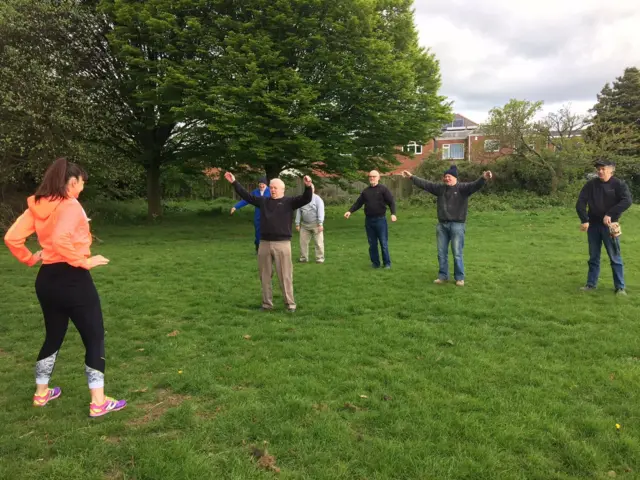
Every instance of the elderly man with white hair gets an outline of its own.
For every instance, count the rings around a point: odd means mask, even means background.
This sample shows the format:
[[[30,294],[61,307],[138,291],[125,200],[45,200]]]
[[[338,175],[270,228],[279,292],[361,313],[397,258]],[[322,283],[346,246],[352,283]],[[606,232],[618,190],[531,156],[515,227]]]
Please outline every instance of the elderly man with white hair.
[[[269,186],[272,197],[255,196],[248,193],[236,180],[232,173],[228,172],[224,176],[233,186],[238,195],[247,202],[260,209],[260,241],[258,253],[258,264],[262,288],[262,311],[269,311],[273,310],[272,279],[272,272],[274,263],[287,310],[290,314],[296,311],[296,305],[293,293],[293,265],[291,257],[291,242],[293,217],[295,210],[307,205],[312,199],[311,177],[304,176],[305,191],[302,196],[284,197],[285,187],[284,182],[277,178],[271,180]]]

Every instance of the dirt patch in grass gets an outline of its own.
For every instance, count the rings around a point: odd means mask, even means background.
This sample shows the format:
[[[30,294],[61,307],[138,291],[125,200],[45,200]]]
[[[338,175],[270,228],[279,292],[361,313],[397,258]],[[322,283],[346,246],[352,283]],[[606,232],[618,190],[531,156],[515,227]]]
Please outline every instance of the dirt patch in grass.
[[[113,468],[104,474],[103,479],[104,480],[124,480],[125,478],[124,472],[116,468]]]
[[[199,418],[206,420],[214,419],[219,413],[222,409],[222,406],[217,406],[214,411],[209,410],[203,411],[205,410],[200,410],[196,412],[196,416]]]
[[[263,469],[277,473],[280,473],[280,468],[276,464],[276,458],[268,452],[267,448],[267,444],[265,441],[261,449],[255,445],[250,445],[250,452],[258,467]]]
[[[191,397],[187,395],[176,394],[167,389],[162,389],[157,392],[156,401],[152,403],[142,404],[136,408],[145,414],[143,416],[131,420],[129,424],[133,426],[138,426],[147,424],[163,416],[169,409],[177,407],[182,404],[185,400],[189,400]]]

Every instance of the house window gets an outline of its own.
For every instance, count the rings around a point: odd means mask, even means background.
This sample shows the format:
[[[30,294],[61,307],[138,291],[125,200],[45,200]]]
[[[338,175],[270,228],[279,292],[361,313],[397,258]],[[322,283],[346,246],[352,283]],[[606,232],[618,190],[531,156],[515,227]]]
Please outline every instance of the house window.
[[[415,142],[411,142],[405,147],[405,151],[418,155],[422,154],[422,145],[420,145]]]
[[[457,160],[460,159],[464,159],[464,144],[459,143],[455,144],[446,144],[442,145],[442,159],[453,159]]]
[[[464,120],[462,119],[455,119],[453,122],[452,126],[453,128],[457,128],[464,127]]]
[[[489,139],[484,141],[484,151],[487,152],[498,152],[500,149],[500,141],[496,140]]]

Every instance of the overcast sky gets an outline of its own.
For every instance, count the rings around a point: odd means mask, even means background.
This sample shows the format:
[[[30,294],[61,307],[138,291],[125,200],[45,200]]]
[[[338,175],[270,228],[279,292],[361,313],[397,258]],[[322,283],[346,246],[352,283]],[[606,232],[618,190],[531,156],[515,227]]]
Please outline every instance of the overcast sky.
[[[544,112],[555,111],[564,104],[571,103],[573,111],[584,113],[593,106],[602,87],[622,74],[626,66],[640,66],[640,0],[414,0],[415,18],[421,45],[432,49],[440,63],[442,78],[442,93],[454,101],[454,111],[478,122],[484,121],[491,107],[504,105],[510,98],[545,101]]]

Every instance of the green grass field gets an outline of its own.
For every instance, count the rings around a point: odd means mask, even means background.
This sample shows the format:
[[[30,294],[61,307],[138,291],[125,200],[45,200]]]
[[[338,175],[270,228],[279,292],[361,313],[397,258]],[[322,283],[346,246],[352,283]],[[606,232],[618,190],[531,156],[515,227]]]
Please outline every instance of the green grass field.
[[[623,218],[622,248],[629,297],[615,297],[606,252],[598,291],[589,294],[577,291],[586,279],[587,243],[574,211],[564,209],[517,212],[477,212],[472,206],[465,239],[466,287],[436,286],[435,216],[433,208],[399,209],[397,224],[390,225],[391,271],[370,269],[362,211],[344,221],[342,209],[330,208],[326,225],[326,265],[295,264],[294,283],[298,313],[285,314],[277,286],[274,313],[258,312],[261,296],[252,239],[252,212],[244,211],[231,218],[223,214],[171,213],[161,224],[108,226],[95,217],[94,233],[100,238],[93,250],[110,258],[112,264],[95,270],[93,275],[102,299],[107,334],[107,394],[130,401],[126,410],[98,419],[88,419],[88,393],[83,372],[83,349],[78,333],[70,328],[51,383],[63,387],[63,396],[42,410],[31,407],[34,362],[45,332],[33,286],[37,270],[22,266],[5,250],[0,256],[2,312],[0,319],[0,473],[2,479],[328,479],[564,479],[640,477],[640,224],[635,206]],[[299,249],[294,235],[294,260]]]

